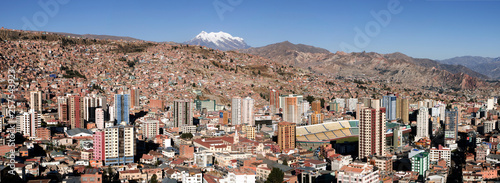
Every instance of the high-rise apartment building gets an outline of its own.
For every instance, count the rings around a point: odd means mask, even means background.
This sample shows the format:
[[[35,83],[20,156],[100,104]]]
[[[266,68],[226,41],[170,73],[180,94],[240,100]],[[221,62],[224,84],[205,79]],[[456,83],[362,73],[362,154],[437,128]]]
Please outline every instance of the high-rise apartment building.
[[[106,153],[105,144],[105,131],[102,129],[98,130],[93,134],[93,160],[103,161],[105,158],[105,151]]]
[[[246,138],[248,139],[255,140],[255,135],[256,131],[254,130],[256,130],[254,126],[246,126],[245,132],[246,134]]]
[[[385,156],[386,144],[385,140],[386,124],[385,114],[386,114],[385,108],[376,107],[381,103],[377,100],[372,100],[372,106],[376,108],[364,108],[360,110],[359,129],[359,157],[362,158],[367,157],[370,155],[374,155]]]
[[[420,139],[425,138],[429,138],[429,112],[428,108],[422,107],[421,107],[418,112],[417,117],[417,133],[415,139],[415,141],[418,141]]]
[[[130,108],[132,108],[140,106],[139,97],[140,99],[140,90],[136,89],[137,88],[134,88],[130,89]]]
[[[115,114],[114,112],[115,118],[117,123],[120,124],[123,122],[124,122],[127,124],[131,123],[130,122],[129,118],[130,108],[129,101],[130,103],[130,95],[128,94],[115,94],[114,106]]]
[[[231,124],[233,125],[237,125],[241,124],[241,104],[242,104],[241,99],[240,97],[234,97],[232,98],[231,109]]]
[[[397,98],[395,95],[391,94],[392,95],[384,96],[383,95],[382,106],[382,107],[386,108],[386,118],[388,121],[392,121],[396,120],[396,110]]]
[[[61,122],[65,122],[68,121],[68,97],[64,96],[59,96],[58,98],[57,96],[58,108],[58,118]]]
[[[425,176],[426,171],[429,170],[429,152],[421,152],[411,157],[410,158],[412,166],[412,171],[417,172],[419,172],[419,175],[421,175]]]
[[[174,109],[173,113],[174,119],[174,123],[175,127],[192,126],[193,124],[193,105],[191,101],[189,100],[178,100],[174,101]]]
[[[300,123],[300,119],[298,103],[298,98],[291,95],[289,97],[285,97],[284,99],[283,112],[283,121],[291,122],[296,123]]]
[[[136,144],[134,134],[134,127],[132,126],[117,125],[112,127],[106,128],[104,130],[104,142],[105,146],[104,153],[104,158],[105,166],[132,163],[134,162],[134,156],[136,153]]]
[[[30,108],[33,109],[40,114],[42,113],[42,98],[41,91],[31,91],[30,94]]]
[[[96,108],[95,111],[96,121],[95,119],[96,123],[96,127],[99,129],[104,129],[104,123],[105,119],[104,118],[105,116],[103,108]]]
[[[458,133],[458,109],[455,108],[454,110],[448,111],[445,112],[445,139],[452,139],[456,141]]]
[[[278,105],[280,104],[279,101],[279,91],[274,89],[271,89],[270,92],[270,97],[269,99],[270,103],[270,107],[271,113],[279,113],[280,106]]]
[[[83,109],[82,107],[83,113],[83,117],[85,121],[90,122],[95,122],[96,120],[96,115],[95,113],[97,108],[102,108],[107,105],[106,98],[102,96],[97,96],[93,95],[95,96],[89,96],[83,97]]]
[[[34,109],[30,109],[29,112],[25,112],[18,116],[17,117],[17,122],[19,126],[19,129],[23,136],[30,137],[36,137],[36,128],[42,127],[41,126],[41,114],[39,113]]]
[[[281,150],[295,148],[296,128],[296,124],[291,122],[281,122],[279,123],[278,124],[278,146],[279,146]]]
[[[396,118],[401,120],[404,124],[409,124],[409,102],[408,98],[398,98],[397,100],[396,109],[397,107],[396,114]]]
[[[69,116],[70,125],[72,129],[79,128],[84,128],[84,122],[83,115],[83,111],[81,110],[82,106],[81,97],[77,95],[71,95],[68,100]]]
[[[311,107],[313,112],[321,112],[321,102],[320,100],[316,100],[312,102]]]
[[[251,126],[254,126],[255,124],[254,111],[254,99],[250,98],[251,97],[247,97],[243,99],[242,98],[241,111],[241,116],[242,122],[243,124],[247,124]]]
[[[142,133],[145,139],[154,139],[159,133],[159,121],[157,120],[147,120],[143,122],[141,128],[142,129]]]

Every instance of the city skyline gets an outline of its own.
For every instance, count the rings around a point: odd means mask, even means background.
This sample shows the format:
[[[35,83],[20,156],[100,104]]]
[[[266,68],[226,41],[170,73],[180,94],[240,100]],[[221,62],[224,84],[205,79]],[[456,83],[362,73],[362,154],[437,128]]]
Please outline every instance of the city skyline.
[[[150,41],[172,41],[180,43],[190,40],[202,31],[211,32],[223,31],[242,38],[251,46],[258,47],[280,42],[287,41],[325,48],[332,52],[345,51],[389,53],[400,52],[416,58],[444,59],[462,56],[500,57],[495,49],[495,43],[500,41],[500,37],[495,32],[500,26],[496,20],[500,17],[500,13],[494,9],[500,2],[496,1],[398,1],[394,0],[384,1],[339,1],[316,3],[304,3],[300,1],[290,1],[286,3],[259,1],[235,1],[231,3],[219,0],[212,1],[168,2],[157,1],[147,4],[130,1],[122,1],[118,3],[90,1],[52,1],[36,3],[23,3],[15,1],[6,2],[7,5],[0,8],[0,21],[5,28],[81,34],[89,34],[127,36]],[[175,18],[181,15],[181,19]]]

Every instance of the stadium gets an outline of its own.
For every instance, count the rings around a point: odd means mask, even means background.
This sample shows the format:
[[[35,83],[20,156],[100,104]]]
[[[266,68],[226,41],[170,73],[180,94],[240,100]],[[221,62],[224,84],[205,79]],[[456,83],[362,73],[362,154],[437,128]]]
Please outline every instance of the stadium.
[[[333,142],[331,141],[336,141],[336,143],[351,142],[357,142],[359,135],[359,120],[342,120],[344,121],[323,122],[325,123],[303,126],[297,126],[296,131],[296,141],[297,145],[302,147],[307,148],[315,149],[323,144],[329,144]],[[394,146],[395,144],[399,144],[395,146],[400,146],[408,144],[408,136],[411,131],[411,127],[405,125],[401,125],[397,123],[387,123],[386,142],[388,146]],[[394,139],[394,134],[393,133],[396,128],[402,130],[397,134],[398,138]],[[393,141],[395,140],[401,141],[398,143]]]
[[[345,121],[324,122],[326,123],[304,126],[298,126],[296,129],[296,144],[303,147],[307,147],[316,148],[323,144],[331,143],[329,142],[339,140],[357,138],[359,135],[358,120],[343,120]]]

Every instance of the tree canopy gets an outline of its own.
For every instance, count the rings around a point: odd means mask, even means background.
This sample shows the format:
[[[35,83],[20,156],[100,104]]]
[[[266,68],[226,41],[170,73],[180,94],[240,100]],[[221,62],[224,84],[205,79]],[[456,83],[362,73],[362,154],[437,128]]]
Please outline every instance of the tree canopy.
[[[284,172],[282,171],[278,168],[273,168],[266,181],[264,182],[267,183],[282,183],[284,180]]]

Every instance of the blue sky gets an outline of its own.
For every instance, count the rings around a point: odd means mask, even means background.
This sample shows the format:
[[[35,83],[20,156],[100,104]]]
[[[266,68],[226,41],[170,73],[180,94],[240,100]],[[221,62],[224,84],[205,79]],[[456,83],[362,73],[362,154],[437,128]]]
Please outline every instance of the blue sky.
[[[113,1],[40,0],[38,1],[4,1],[0,7],[0,26],[13,29],[32,29],[56,32],[65,32],[81,34],[101,34],[127,36],[153,41],[167,41],[184,42],[194,37],[203,30],[208,32],[223,31],[242,38],[251,46],[257,47],[288,40],[293,43],[300,43],[325,48],[333,52],[339,51],[370,51],[384,53],[401,52],[410,56],[421,58],[442,59],[465,55],[499,57],[500,29],[500,1],[492,0],[366,0],[305,1],[301,0],[275,1],[253,0],[204,0],[174,1],[170,0],[148,1],[117,0]],[[372,14],[371,12],[388,12],[391,18],[384,27]],[[50,5],[48,10],[38,3],[58,3],[56,11],[52,11],[55,7]],[[355,32],[356,27],[361,33]],[[369,38],[362,41],[361,37]]]

